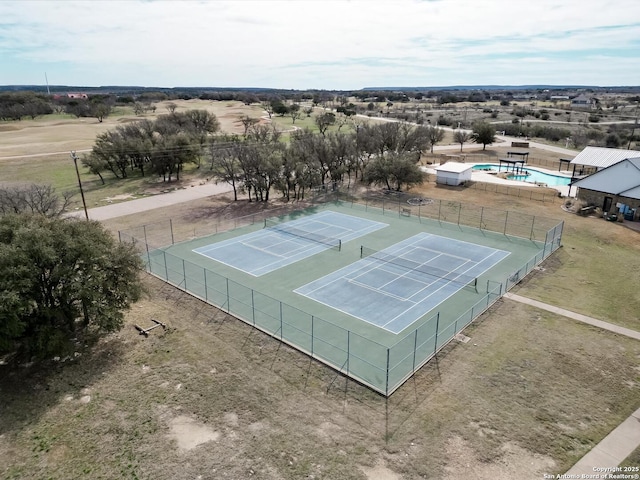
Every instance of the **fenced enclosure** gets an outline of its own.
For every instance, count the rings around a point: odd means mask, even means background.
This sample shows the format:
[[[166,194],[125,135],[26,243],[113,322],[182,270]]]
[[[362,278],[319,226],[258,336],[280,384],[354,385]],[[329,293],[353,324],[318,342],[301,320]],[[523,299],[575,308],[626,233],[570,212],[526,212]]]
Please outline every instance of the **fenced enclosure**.
[[[119,232],[121,242],[133,242],[137,245],[149,273],[213,305],[384,395],[389,396],[418,369],[430,360],[462,330],[560,246],[563,222],[511,212],[440,200],[418,199],[409,203],[404,199],[383,196],[349,200],[342,192],[322,192],[321,199],[313,207],[296,211],[269,211],[216,224],[209,239],[191,236],[191,231],[170,220]],[[426,231],[445,236],[454,236],[478,243],[482,241],[503,245],[512,252],[510,263],[503,268],[479,279],[478,293],[466,291],[454,295],[456,301],[444,302],[433,311],[397,335],[361,325],[353,319],[318,308],[307,299],[305,303],[283,290],[272,290],[271,281],[260,283],[190,257],[191,248],[215,240],[221,235],[232,236],[237,232],[254,231],[264,227],[265,218],[286,215],[292,218],[328,208],[370,218],[387,219],[400,238],[409,236],[408,231]],[[340,250],[319,254],[313,262],[286,268],[286,281],[294,282],[304,274],[321,276],[322,268],[332,270],[360,255],[359,246],[348,242]]]

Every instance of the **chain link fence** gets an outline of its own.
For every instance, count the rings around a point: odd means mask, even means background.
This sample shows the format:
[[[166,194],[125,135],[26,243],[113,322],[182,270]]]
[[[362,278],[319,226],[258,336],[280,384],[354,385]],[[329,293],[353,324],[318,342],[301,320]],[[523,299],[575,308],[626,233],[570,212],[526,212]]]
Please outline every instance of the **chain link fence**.
[[[384,216],[391,215],[419,222],[435,221],[529,239],[539,244],[540,251],[524,265],[501,282],[487,281],[477,301],[467,310],[456,318],[444,318],[440,311],[389,347],[340,326],[331,321],[308,313],[208,269],[167,252],[166,246],[193,239],[192,229],[171,220],[144,225],[119,232],[120,242],[134,242],[143,258],[147,272],[194,296],[215,306],[279,340],[386,396],[390,395],[432,358],[460,332],[560,246],[563,224],[553,220],[442,200],[426,202],[423,198],[418,205],[412,205],[401,198],[374,197],[349,200],[348,192],[320,190],[316,194],[312,202],[324,205],[331,201]],[[274,209],[240,218],[221,220],[204,236],[264,222],[264,218],[291,213],[291,209]]]

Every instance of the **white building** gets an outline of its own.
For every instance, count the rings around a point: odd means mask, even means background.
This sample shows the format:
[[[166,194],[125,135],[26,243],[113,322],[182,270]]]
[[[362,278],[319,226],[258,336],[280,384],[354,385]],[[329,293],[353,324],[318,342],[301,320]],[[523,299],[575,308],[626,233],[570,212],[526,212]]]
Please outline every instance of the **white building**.
[[[435,168],[437,174],[436,183],[448,185],[460,185],[472,179],[472,171],[473,165],[469,164],[454,162],[448,162],[445,164]]]

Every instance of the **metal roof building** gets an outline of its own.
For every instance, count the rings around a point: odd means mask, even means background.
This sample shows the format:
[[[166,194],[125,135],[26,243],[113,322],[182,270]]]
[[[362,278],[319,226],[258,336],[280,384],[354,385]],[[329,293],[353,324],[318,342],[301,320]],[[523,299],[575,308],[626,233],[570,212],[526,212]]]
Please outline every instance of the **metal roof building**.
[[[640,157],[636,158],[628,158],[618,162],[611,166],[583,179],[574,182],[573,185],[581,189],[586,189],[596,191],[627,198],[640,200]]]
[[[569,162],[573,165],[579,165],[593,167],[599,170],[606,168],[628,158],[633,158],[640,157],[640,151],[588,146],[574,158]]]

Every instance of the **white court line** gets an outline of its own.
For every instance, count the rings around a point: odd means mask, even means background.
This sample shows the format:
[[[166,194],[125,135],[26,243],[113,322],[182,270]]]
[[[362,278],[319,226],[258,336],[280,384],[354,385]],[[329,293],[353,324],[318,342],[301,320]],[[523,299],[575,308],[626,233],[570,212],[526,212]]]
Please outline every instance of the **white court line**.
[[[455,294],[464,287],[462,285],[449,295],[432,307],[433,308],[438,305],[442,303]],[[429,298],[442,289],[455,282],[449,281],[443,285],[428,296],[424,300]],[[396,320],[401,315],[406,314],[406,311],[399,315],[398,315],[382,326],[385,327],[390,323]],[[486,257],[481,261],[484,261],[490,258],[494,255],[500,251],[496,250]],[[472,267],[460,273],[465,273],[469,271],[474,266],[481,262],[471,262],[475,263]],[[406,310],[408,311],[421,303],[423,302],[419,302],[412,307]],[[489,269],[485,269],[480,275],[488,270]]]
[[[209,256],[205,254],[194,250],[194,252],[203,256],[209,259],[217,262],[232,268],[239,270],[252,276],[256,277],[259,275],[256,275],[250,271],[245,270],[235,265],[232,265],[223,261]]]
[[[439,292],[451,285],[458,286],[451,293],[443,299],[436,303],[428,310],[431,310],[448,299],[462,289],[464,285],[458,282],[447,280],[446,283],[437,288],[432,292],[431,292],[419,302],[417,302],[411,307],[399,314],[394,317],[388,322],[385,325],[385,326],[397,320],[401,316],[405,314],[416,306],[421,304],[432,297]],[[463,272],[467,272],[477,265],[472,262],[472,266]]]
[[[363,283],[355,280],[348,280],[348,283],[350,283],[386,296],[405,302],[406,301],[410,302],[415,304],[416,302],[410,300],[409,297],[403,297],[387,292],[381,290],[375,287]],[[423,282],[418,282],[421,283]]]

